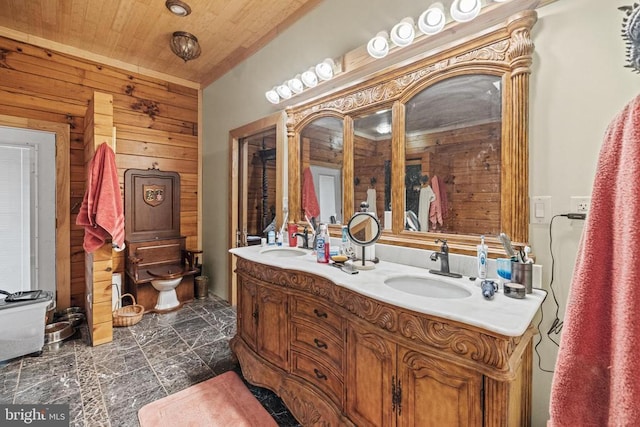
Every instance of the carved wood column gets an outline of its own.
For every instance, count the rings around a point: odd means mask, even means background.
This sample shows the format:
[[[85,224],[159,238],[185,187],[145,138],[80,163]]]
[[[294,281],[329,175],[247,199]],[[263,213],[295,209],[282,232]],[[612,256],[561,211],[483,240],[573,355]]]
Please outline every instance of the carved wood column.
[[[343,177],[343,213],[342,224],[347,224],[349,220],[355,211],[354,192],[354,133],[354,128],[353,119],[349,116],[345,116],[343,122],[343,165],[342,169]]]
[[[398,234],[404,229],[405,223],[405,217],[404,212],[406,208],[404,205],[404,193],[405,189],[404,185],[405,169],[405,105],[398,101],[394,101],[392,108],[392,139],[397,142],[392,145],[392,182],[387,185],[391,185],[392,192],[391,196],[392,212],[392,228],[394,234]],[[402,185],[398,185],[397,181],[402,182]]]
[[[304,219],[304,215],[301,215],[301,211],[300,162],[299,155],[300,157],[299,145],[294,127],[295,125],[294,120],[289,109],[287,109],[287,120],[286,124],[287,132],[288,158],[288,196],[290,221],[300,222]]]
[[[528,150],[529,140],[528,136],[529,122],[529,84],[534,46],[530,36],[530,31],[537,20],[537,15],[535,11],[526,11],[511,18],[506,26],[511,36],[510,45],[506,53],[506,58],[512,69],[510,76],[507,97],[508,102],[505,117],[509,122],[507,126],[510,132],[502,143],[502,158],[503,164],[501,182],[503,188],[501,205],[502,229],[509,234],[514,242],[528,242],[529,207],[528,198],[529,185]],[[517,93],[521,94],[519,100],[512,95]]]

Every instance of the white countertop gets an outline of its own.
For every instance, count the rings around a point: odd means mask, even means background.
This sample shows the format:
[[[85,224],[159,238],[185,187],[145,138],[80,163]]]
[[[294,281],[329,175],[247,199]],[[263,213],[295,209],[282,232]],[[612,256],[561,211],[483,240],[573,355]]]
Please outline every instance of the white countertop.
[[[271,266],[307,272],[323,277],[338,285],[374,299],[418,312],[437,316],[471,325],[506,336],[520,336],[526,331],[545,297],[545,291],[535,289],[523,299],[506,298],[500,290],[490,301],[482,297],[479,280],[471,281],[467,276],[460,279],[454,279],[429,273],[427,269],[396,263],[381,261],[372,270],[360,270],[358,274],[347,274],[339,269],[326,264],[318,263],[310,251],[307,255],[291,257],[273,257],[259,252],[270,247],[251,246],[231,249],[230,252],[244,259]],[[392,288],[384,283],[387,278],[407,275],[429,277],[437,280],[450,281],[470,291],[472,296],[454,299],[432,298],[403,292]]]

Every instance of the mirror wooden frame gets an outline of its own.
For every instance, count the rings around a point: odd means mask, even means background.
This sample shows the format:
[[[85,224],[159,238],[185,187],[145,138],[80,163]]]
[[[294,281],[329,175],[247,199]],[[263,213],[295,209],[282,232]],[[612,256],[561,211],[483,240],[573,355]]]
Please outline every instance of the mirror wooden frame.
[[[300,133],[305,125],[320,117],[329,116],[342,117],[344,121],[343,176],[343,216],[348,219],[354,212],[353,118],[386,106],[392,108],[392,186],[391,190],[393,218],[391,230],[384,230],[379,242],[389,244],[428,249],[437,249],[436,239],[447,239],[450,250],[457,253],[475,254],[479,236],[473,235],[434,233],[412,233],[404,230],[403,209],[403,180],[405,167],[405,102],[430,85],[446,78],[464,74],[490,74],[502,77],[501,189],[501,205],[500,212],[501,230],[509,235],[516,246],[528,243],[529,214],[528,191],[528,177],[529,80],[534,47],[529,33],[537,20],[536,10],[525,10],[490,28],[434,50],[427,56],[411,62],[399,64],[347,88],[298,106],[287,108],[288,169],[289,184],[288,188],[290,219],[304,224],[301,208]],[[498,238],[487,236],[490,257],[505,256]]]
[[[241,168],[240,164],[244,163],[244,170],[249,166],[247,157],[240,158],[239,150],[240,140],[265,131],[274,128],[276,136],[276,224],[282,224],[284,216],[283,205],[280,201],[287,197],[285,190],[285,174],[284,170],[285,158],[285,116],[283,112],[279,112],[232,130],[229,133],[229,184],[228,193],[230,197],[230,202],[228,214],[228,248],[236,248],[236,232],[238,228],[238,203],[246,188],[238,188],[238,178]],[[235,306],[237,302],[237,278],[234,272],[237,258],[230,253],[227,253],[227,269],[228,284],[227,293],[229,302]]]

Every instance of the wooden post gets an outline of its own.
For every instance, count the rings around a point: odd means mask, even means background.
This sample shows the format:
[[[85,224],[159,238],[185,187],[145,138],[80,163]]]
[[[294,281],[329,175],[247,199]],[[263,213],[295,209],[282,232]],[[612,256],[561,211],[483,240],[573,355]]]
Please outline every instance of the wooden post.
[[[85,253],[85,294],[87,322],[92,344],[96,345],[111,342],[113,338],[112,323],[112,278],[113,264],[111,243],[107,243],[93,253]],[[95,153],[97,147],[105,142],[115,151],[115,143],[113,135],[113,99],[112,95],[94,92],[93,97],[90,101],[85,117],[84,150],[85,170],[88,170],[88,166]]]

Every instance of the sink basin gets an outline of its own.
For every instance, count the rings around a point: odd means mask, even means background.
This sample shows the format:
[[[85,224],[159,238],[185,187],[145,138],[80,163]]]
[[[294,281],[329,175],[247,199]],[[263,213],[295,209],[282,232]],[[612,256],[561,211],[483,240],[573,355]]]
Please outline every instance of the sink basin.
[[[267,248],[260,251],[260,254],[272,257],[294,257],[306,255],[308,252],[304,250],[299,248],[289,247],[275,247],[273,248]]]
[[[384,280],[386,285],[396,290],[410,294],[433,298],[448,299],[459,299],[471,296],[471,292],[463,287],[447,281],[439,280],[433,278],[420,276],[408,276],[402,276],[394,277]]]

